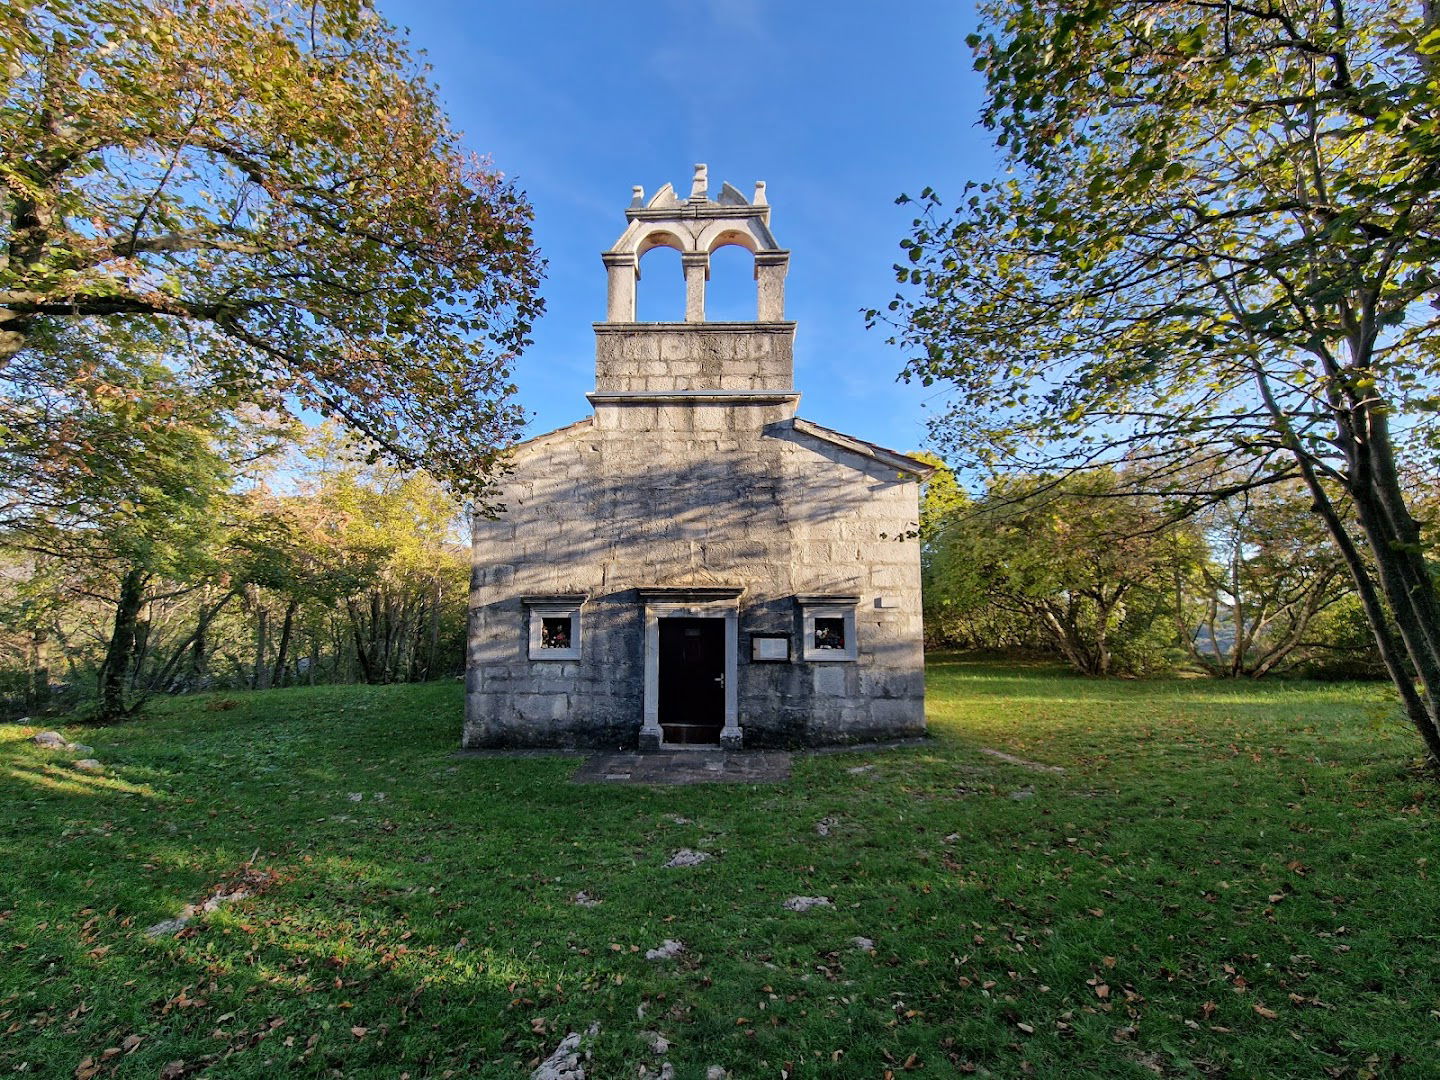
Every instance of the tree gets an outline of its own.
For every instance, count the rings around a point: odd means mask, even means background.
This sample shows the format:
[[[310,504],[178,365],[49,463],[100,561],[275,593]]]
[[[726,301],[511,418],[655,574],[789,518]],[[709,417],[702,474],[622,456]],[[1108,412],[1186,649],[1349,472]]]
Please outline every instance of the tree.
[[[461,490],[480,492],[521,419],[510,398],[509,365],[543,306],[536,293],[541,265],[532,247],[529,204],[512,182],[462,148],[401,38],[365,0],[22,0],[0,8],[0,379],[22,351],[44,348],[57,332],[139,318],[158,323],[191,346],[186,354],[268,408],[304,406],[338,418],[370,446],[408,467],[424,467]]]
[[[1397,2],[1250,4],[1196,0],[1023,0],[984,7],[985,25],[972,42],[990,91],[984,117],[1009,157],[1006,177],[971,189],[953,214],[927,189],[898,274],[911,287],[890,305],[898,339],[915,350],[908,377],[950,384],[963,404],[939,430],[943,445],[978,444],[1000,465],[1085,467],[1124,459],[1137,489],[1172,495],[1177,513],[1248,488],[1298,477],[1346,563],[1391,678],[1431,757],[1440,760],[1440,603],[1411,507],[1414,474],[1427,470],[1440,346],[1440,93],[1435,10]]]
[[[1321,522],[1311,510],[1303,485],[1293,481],[1243,492],[1202,512],[1195,519],[1209,548],[1209,557],[1196,561],[1191,589],[1203,608],[1199,628],[1186,624],[1182,630],[1193,659],[1216,675],[1261,677],[1285,664],[1304,659],[1320,644],[1311,632],[1319,616],[1354,593],[1344,562]],[[1186,613],[1191,606],[1181,602],[1176,609]]]
[[[993,482],[985,498],[973,507],[959,507],[935,532],[925,574],[932,594],[927,600],[939,616],[999,612],[1032,628],[1078,671],[1095,676],[1153,668],[1173,639],[1169,566],[1178,554],[1173,538],[1161,533],[1162,516],[1137,500],[1109,498],[1123,478],[1108,470],[1081,477],[1003,477]]]

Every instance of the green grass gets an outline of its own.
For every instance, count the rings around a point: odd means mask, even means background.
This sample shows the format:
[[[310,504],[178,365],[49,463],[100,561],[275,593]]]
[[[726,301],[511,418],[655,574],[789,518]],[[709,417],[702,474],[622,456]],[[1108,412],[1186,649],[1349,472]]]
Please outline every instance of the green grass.
[[[600,1022],[590,1077],[605,1080],[659,1071],[639,1033],[662,1031],[679,1080],[724,1064],[735,1078],[793,1076],[955,1075],[1304,1077],[1432,1074],[1440,1055],[1440,792],[1412,769],[1417,746],[1380,686],[1086,681],[1043,668],[1007,668],[940,656],[930,663],[931,746],[797,758],[793,780],[780,786],[657,788],[569,785],[577,759],[457,759],[459,685],[309,689],[165,701],[144,721],[101,730],[67,729],[109,767],[93,777],[25,741],[33,729],[0,727],[0,1072],[62,1077],[156,1077],[171,1061],[210,1076],[520,1077],[566,1033]],[[209,895],[256,852],[255,865],[278,875],[269,890],[196,920],[180,937],[149,939],[144,928]],[[982,746],[1066,768],[1064,774],[1024,770],[979,752]],[[780,906],[791,895],[829,895],[836,906],[798,915]],[[681,846],[716,855],[692,870],[660,867]],[[687,944],[677,961],[644,959],[665,937]],[[605,901],[592,909],[571,903],[581,889]],[[850,945],[857,934],[874,940],[873,954]]]

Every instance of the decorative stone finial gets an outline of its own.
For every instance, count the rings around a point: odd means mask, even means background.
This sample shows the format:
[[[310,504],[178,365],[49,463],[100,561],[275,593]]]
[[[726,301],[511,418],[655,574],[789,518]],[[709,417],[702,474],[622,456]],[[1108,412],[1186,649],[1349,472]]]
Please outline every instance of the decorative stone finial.
[[[644,188],[640,185],[634,185],[632,188],[632,207],[641,207],[644,203]]]
[[[752,201],[752,205],[759,206],[764,206],[768,205],[766,194],[766,182],[763,180],[757,180],[755,184],[755,193]]]
[[[708,197],[708,169],[706,163],[695,163],[690,199],[697,201],[706,201]]]

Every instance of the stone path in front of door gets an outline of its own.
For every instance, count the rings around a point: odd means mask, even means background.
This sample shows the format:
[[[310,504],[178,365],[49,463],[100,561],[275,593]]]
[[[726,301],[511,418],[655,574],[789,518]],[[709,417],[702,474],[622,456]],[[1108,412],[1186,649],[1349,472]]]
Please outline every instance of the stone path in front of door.
[[[668,785],[684,785],[710,782],[747,784],[780,782],[790,778],[792,754],[785,751],[688,750],[671,752],[617,752],[592,754],[571,777],[574,783],[622,783]]]
[[[793,758],[798,755],[853,753],[929,745],[929,739],[920,737],[890,741],[819,747],[796,751],[703,749],[640,752],[624,751],[601,752],[571,749],[487,750],[460,750],[454,755],[459,758],[505,758],[586,757],[571,778],[574,784],[618,784],[685,785],[699,783],[757,784],[782,782],[790,778]],[[851,772],[860,772],[875,768],[873,764],[855,767]]]

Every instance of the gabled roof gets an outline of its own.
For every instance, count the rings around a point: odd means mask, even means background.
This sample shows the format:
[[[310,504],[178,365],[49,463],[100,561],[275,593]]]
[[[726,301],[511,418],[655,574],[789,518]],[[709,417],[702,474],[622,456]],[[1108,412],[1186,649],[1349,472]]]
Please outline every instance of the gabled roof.
[[[507,448],[507,452],[522,451],[538,447],[552,440],[558,440],[576,433],[593,425],[594,417],[590,416],[563,427],[529,437],[514,444]]]
[[[796,416],[792,422],[795,430],[873,460],[904,473],[912,475],[921,481],[927,480],[936,471],[935,467],[918,459],[842,433]]]

